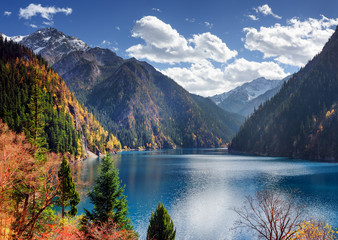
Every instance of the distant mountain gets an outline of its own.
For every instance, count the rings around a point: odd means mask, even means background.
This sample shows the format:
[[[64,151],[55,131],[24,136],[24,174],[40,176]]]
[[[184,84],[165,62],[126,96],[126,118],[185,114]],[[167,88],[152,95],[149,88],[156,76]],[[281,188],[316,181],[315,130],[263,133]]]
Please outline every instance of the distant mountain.
[[[48,67],[47,62],[40,57],[35,55],[32,51],[18,44],[11,42],[4,42],[0,36],[0,118],[13,130],[17,132],[25,132],[26,136],[33,140],[40,145],[53,152],[70,153],[79,158],[83,157],[88,154],[88,150],[97,153],[104,153],[107,151],[115,151],[121,147],[120,143],[115,137],[107,132],[95,119],[91,114],[80,105],[73,94],[69,91],[64,82],[55,71]]]
[[[237,152],[264,155],[324,160],[338,160],[338,67],[338,27],[335,32],[323,49],[321,53],[315,57],[303,68],[290,79],[282,88],[278,94],[268,101],[260,108],[246,121],[232,141],[230,148],[230,152]]]
[[[35,54],[39,54],[43,56],[47,60],[50,65],[52,65],[59,60],[64,56],[72,52],[77,51],[85,51],[90,49],[89,46],[82,41],[75,37],[67,36],[61,32],[53,28],[46,28],[37,31],[27,36],[21,36],[9,37],[3,34],[2,35],[3,37],[25,46],[32,50]]]
[[[171,79],[165,76],[146,63],[134,59],[124,60],[108,49],[90,48],[77,38],[66,36],[54,29],[50,28],[40,30],[21,39],[20,43],[27,44],[27,39],[39,39],[33,36],[43,35],[41,44],[37,41],[32,40],[28,47],[33,46],[33,50],[38,49],[41,56],[46,58],[50,65],[64,78],[67,85],[87,108],[111,131],[118,136],[124,146],[135,148],[139,147],[154,148],[197,147],[215,147],[222,146],[231,139],[238,130],[244,118],[239,115],[227,112],[219,108],[210,100],[190,94]],[[75,38],[83,47],[78,49],[72,45]],[[52,39],[56,39],[56,43],[48,42]],[[60,39],[63,47],[54,47],[59,45]],[[43,42],[47,41],[48,45]]]
[[[210,99],[223,109],[230,112],[237,113],[241,115],[246,117],[253,113],[255,108],[258,108],[258,106],[275,95],[280,89],[284,81],[286,81],[291,77],[287,77],[282,80],[269,80],[262,77],[254,80],[250,82],[244,84],[228,92],[210,97]]]

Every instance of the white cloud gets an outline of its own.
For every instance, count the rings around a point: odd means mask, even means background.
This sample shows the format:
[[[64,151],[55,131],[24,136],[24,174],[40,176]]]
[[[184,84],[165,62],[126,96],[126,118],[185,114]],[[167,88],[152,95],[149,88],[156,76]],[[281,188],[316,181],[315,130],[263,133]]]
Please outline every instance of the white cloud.
[[[248,16],[251,20],[256,21],[260,19],[256,16],[254,15],[248,15]]]
[[[279,19],[283,18],[277,15],[278,14],[273,13],[271,8],[266,4],[264,5],[257,7],[259,8],[254,8],[254,9],[258,14],[259,12],[266,16],[269,15],[270,15],[278,19]]]
[[[188,22],[194,23],[196,20],[195,18],[186,18],[185,20]]]
[[[112,51],[116,52],[120,49],[117,47],[118,43],[116,41],[112,42],[111,42],[107,40],[103,40],[100,45],[100,47],[105,48],[111,49]]]
[[[213,23],[208,22],[204,22],[204,25],[209,28],[211,28],[209,29],[213,28]]]
[[[38,26],[34,24],[29,24],[30,27],[34,28],[38,28]]]
[[[48,21],[43,21],[44,26],[45,25],[52,26],[54,25],[54,22],[53,21],[47,22]]]
[[[242,58],[236,60],[222,69],[220,68],[215,68],[213,64],[206,60],[193,64],[188,68],[173,67],[162,71],[162,73],[167,75],[176,81],[182,86],[189,91],[204,96],[210,96],[228,91],[244,83],[260,77],[264,77],[268,79],[281,79],[289,75],[289,73],[285,73],[283,69],[277,64],[273,62],[261,62],[263,63],[248,61]]]
[[[9,16],[13,13],[9,11],[8,11],[4,11],[4,15],[7,16]]]
[[[52,20],[53,19],[53,15],[57,13],[63,13],[67,15],[71,14],[72,13],[72,9],[70,8],[57,8],[53,6],[51,7],[44,7],[40,5],[42,4],[35,4],[31,3],[25,8],[20,8],[19,15],[20,18],[30,19],[30,18],[39,14],[40,14],[42,18],[44,18],[48,20]]]
[[[161,10],[157,8],[152,8],[152,11],[161,12]]]
[[[233,62],[227,65],[227,62],[237,56],[237,51],[229,49],[225,43],[218,37],[209,32],[193,35],[188,39],[181,35],[169,25],[155,17],[151,16],[146,16],[136,22],[131,36],[141,38],[146,43],[135,45],[126,50],[129,55],[140,59],[147,59],[154,62],[174,64],[183,63],[188,63],[187,67],[183,67],[178,65],[160,71],[172,78],[189,91],[204,96],[209,96],[227,91],[245,82],[247,82],[259,77],[265,77],[269,79],[281,79],[288,75],[277,63],[271,61],[261,62],[262,63],[249,61],[242,58],[237,59]],[[216,65],[222,65],[222,67],[216,67]]]
[[[332,27],[338,25],[338,18],[334,19],[329,19],[324,16],[320,19],[316,19],[310,18],[306,20],[302,21],[296,18],[292,18],[291,20],[287,21],[287,25],[283,26],[279,24],[269,27],[260,27],[260,29],[250,28],[246,28],[242,29],[246,32],[245,43],[245,47],[252,51],[256,50],[261,52],[264,54],[264,58],[272,58],[281,63],[299,67],[304,65],[312,58],[322,50],[322,48],[334,31]]]
[[[146,16],[136,22],[134,27],[132,36],[136,38],[139,37],[145,41],[144,45],[140,44],[132,46],[126,50],[129,56],[148,60],[160,63],[168,63],[172,64],[182,62],[186,62],[195,63],[205,59],[213,60],[217,62],[224,63],[237,55],[237,51],[229,49],[225,43],[218,37],[208,32],[194,35],[189,39],[187,39],[181,35],[174,29],[170,25],[165,23],[154,16]]]
[[[118,26],[116,26],[115,29],[119,31],[120,31],[120,27]]]

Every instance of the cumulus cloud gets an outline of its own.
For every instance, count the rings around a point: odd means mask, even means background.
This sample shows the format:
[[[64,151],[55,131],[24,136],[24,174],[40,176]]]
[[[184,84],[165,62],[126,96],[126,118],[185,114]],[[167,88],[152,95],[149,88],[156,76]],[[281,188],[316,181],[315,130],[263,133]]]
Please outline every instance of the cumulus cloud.
[[[157,8],[152,8],[152,11],[161,12],[161,10]]]
[[[70,8],[57,8],[53,6],[51,7],[44,7],[40,5],[42,4],[35,4],[31,3],[25,8],[20,8],[19,15],[20,18],[29,19],[32,17],[40,14],[42,18],[44,18],[48,20],[52,20],[54,15],[57,13],[63,13],[67,15],[71,14],[72,13],[72,9]]]
[[[256,16],[254,15],[248,15],[248,16],[251,20],[256,21],[260,19]]]
[[[130,56],[142,59],[147,59],[153,62],[160,63],[168,63],[174,66],[161,70],[162,73],[169,76],[189,91],[204,96],[209,96],[227,91],[239,85],[259,77],[264,77],[268,79],[282,79],[288,75],[278,64],[272,61],[258,62],[248,61],[242,58],[236,59],[229,64],[229,61],[237,56],[237,51],[229,49],[225,43],[218,37],[209,32],[193,35],[189,38],[185,38],[169,25],[155,17],[151,16],[146,16],[136,22],[132,34],[133,37],[141,38],[145,43],[132,46],[126,50]],[[183,67],[178,63],[185,63],[188,67]]]
[[[312,58],[321,51],[328,39],[335,31],[331,28],[338,25],[338,18],[334,19],[330,19],[323,16],[321,19],[310,18],[302,21],[297,18],[293,18],[287,21],[287,25],[283,26],[279,24],[269,27],[260,27],[259,29],[251,28],[243,28],[244,32],[246,32],[245,43],[246,48],[252,51],[256,50],[261,52],[264,54],[264,58],[272,58],[281,63],[299,67],[303,66]]]
[[[13,13],[9,11],[8,11],[4,11],[4,15],[7,16],[9,16]]]
[[[161,71],[163,74],[167,75],[176,81],[186,89],[191,92],[204,96],[210,96],[228,91],[244,83],[260,77],[264,77],[268,79],[281,79],[289,75],[289,73],[285,73],[283,69],[277,64],[273,62],[261,62],[248,61],[242,58],[236,60],[222,69],[214,67],[214,66],[211,62],[206,60],[193,64],[188,68],[173,67]]]
[[[261,13],[266,16],[269,15],[273,16],[275,18],[279,19],[283,18],[277,15],[278,14],[273,13],[271,8],[266,4],[264,5],[257,7],[259,8],[254,8],[254,9],[257,13]]]
[[[168,63],[172,64],[182,62],[195,63],[205,59],[209,59],[218,62],[224,63],[237,55],[237,51],[229,49],[225,43],[218,37],[208,32],[207,33],[197,34],[193,35],[191,39],[187,39],[180,34],[168,24],[153,16],[146,16],[136,22],[135,27],[134,25],[132,36],[136,38],[140,38],[144,40],[146,44],[140,44],[132,46],[126,50],[129,55],[133,57],[144,59],[160,63]]]

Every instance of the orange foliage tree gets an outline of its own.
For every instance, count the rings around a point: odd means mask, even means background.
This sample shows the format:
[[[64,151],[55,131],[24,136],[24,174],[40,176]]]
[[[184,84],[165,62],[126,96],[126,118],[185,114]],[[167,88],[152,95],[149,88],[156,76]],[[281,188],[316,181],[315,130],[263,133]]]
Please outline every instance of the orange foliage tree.
[[[25,138],[24,134],[16,134],[9,130],[8,126],[0,120],[0,239],[6,239],[11,232],[11,226],[14,220],[13,214],[14,208],[14,203],[11,199],[11,191],[14,190],[19,179],[23,180],[31,178],[30,174],[26,174],[21,170],[29,168],[33,165],[34,160],[31,154],[35,149]]]

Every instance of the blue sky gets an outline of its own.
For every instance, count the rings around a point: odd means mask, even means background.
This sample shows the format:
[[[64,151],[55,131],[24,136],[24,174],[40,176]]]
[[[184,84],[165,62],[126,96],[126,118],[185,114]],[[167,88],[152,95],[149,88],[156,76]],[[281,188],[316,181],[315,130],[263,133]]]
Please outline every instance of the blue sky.
[[[146,1],[139,0],[119,1],[105,0],[89,1],[49,0],[37,1],[15,0],[9,1],[3,0],[0,5],[0,32],[9,36],[26,35],[44,27],[52,26],[68,35],[76,36],[92,47],[98,46],[112,49],[123,58],[135,57],[148,62],[164,73],[168,75],[189,91],[205,96],[221,93],[258,77],[264,77],[272,79],[280,79],[296,71],[321,50],[338,23],[338,0],[286,0],[282,1],[270,0],[263,1],[255,0],[217,0],[199,1],[176,0],[166,1],[162,0]]]

